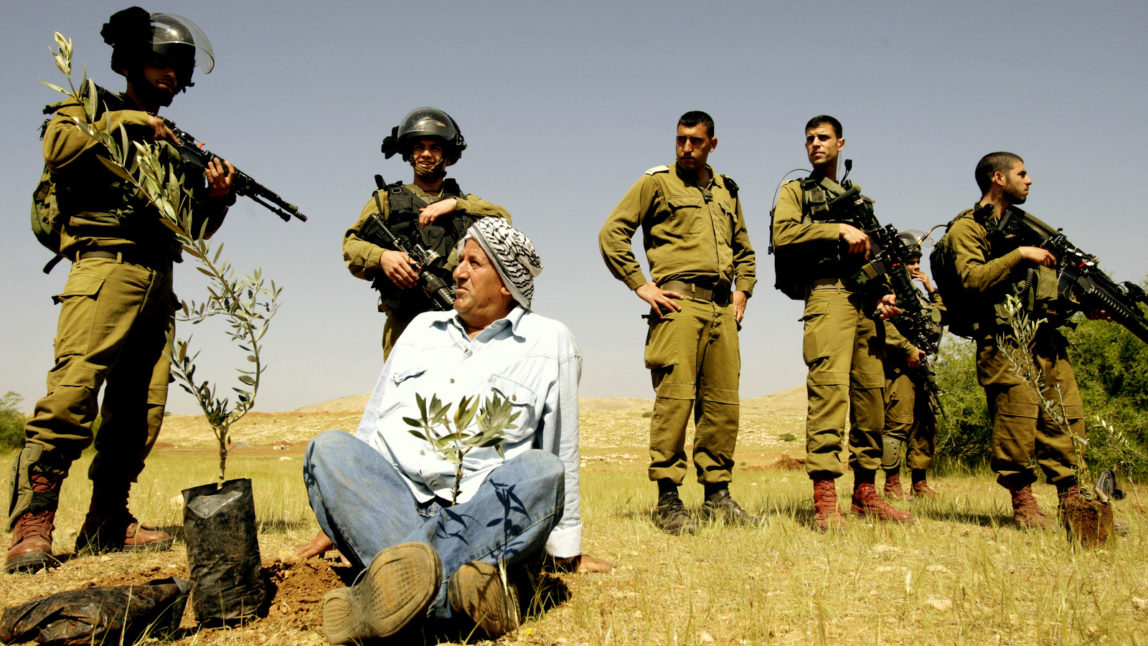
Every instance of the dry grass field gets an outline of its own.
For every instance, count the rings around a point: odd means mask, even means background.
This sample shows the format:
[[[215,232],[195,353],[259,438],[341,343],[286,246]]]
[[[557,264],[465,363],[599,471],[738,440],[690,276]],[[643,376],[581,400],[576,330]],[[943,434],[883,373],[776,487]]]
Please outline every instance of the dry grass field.
[[[800,389],[745,402],[733,493],[745,507],[770,519],[764,528],[705,527],[696,537],[671,537],[655,529],[648,517],[656,493],[644,475],[648,400],[602,399],[582,402],[584,549],[618,565],[611,574],[552,576],[540,588],[551,607],[497,643],[529,645],[626,644],[1148,644],[1148,489],[1127,486],[1129,497],[1115,504],[1118,517],[1131,525],[1131,532],[1101,549],[1083,550],[1070,545],[1060,531],[1021,531],[1010,522],[1007,494],[985,473],[951,473],[932,479],[943,498],[933,502],[902,504],[919,517],[912,527],[888,527],[851,519],[846,533],[823,535],[811,530],[811,486],[802,471],[787,469],[803,453],[802,432],[804,400]],[[177,644],[322,644],[318,601],[348,573],[333,560],[315,559],[301,564],[291,556],[316,533],[300,477],[303,446],[319,430],[356,427],[361,398],[350,398],[289,413],[253,414],[233,430],[240,444],[229,463],[228,476],[253,478],[262,558],[276,589],[269,616],[239,628],[196,631],[189,609]],[[181,489],[212,481],[216,467],[210,431],[193,416],[172,416],[132,498],[137,514],[176,533],[182,525]],[[58,569],[33,575],[0,575],[0,606],[18,603],[56,591],[89,585],[119,585],[186,573],[186,552],[179,541],[172,551],[143,555],[84,556],[65,561]],[[55,538],[57,551],[70,552],[89,491],[83,460],[65,484]],[[691,482],[681,489],[688,508],[701,505],[700,487]],[[1037,497],[1048,512],[1056,508],[1053,488],[1040,485]],[[839,480],[839,494],[847,497],[852,478]],[[452,635],[446,642],[467,642],[466,636]]]

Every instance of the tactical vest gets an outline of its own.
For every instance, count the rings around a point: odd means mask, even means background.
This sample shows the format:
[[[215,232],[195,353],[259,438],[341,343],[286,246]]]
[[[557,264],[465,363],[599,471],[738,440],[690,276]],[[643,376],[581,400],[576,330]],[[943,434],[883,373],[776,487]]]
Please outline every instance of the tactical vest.
[[[455,179],[449,178],[444,180],[440,198],[428,200],[412,191],[400,181],[387,185],[384,219],[393,234],[409,246],[418,245],[436,254],[438,258],[433,264],[425,269],[439,276],[449,285],[453,284],[452,272],[458,261],[457,245],[475,219],[464,213],[453,212],[437,218],[432,224],[420,227],[418,221],[420,210],[433,202],[448,198],[463,198],[463,194]],[[380,311],[398,310],[422,312],[431,309],[431,301],[418,287],[404,290],[397,289],[384,275],[371,283],[380,293]],[[375,244],[382,246],[378,240],[367,240]]]
[[[131,182],[105,168],[97,153],[89,152],[54,174],[45,165],[41,179],[33,194],[31,212],[31,227],[36,238],[57,256],[43,268],[46,274],[62,257],[61,252],[70,255],[79,239],[122,240],[124,245],[134,244],[138,256],[146,256],[162,262],[179,261],[181,246],[162,222],[160,216]],[[128,109],[124,97],[95,85],[96,95],[94,121],[101,119],[105,112]],[[179,152],[167,142],[159,141],[155,149],[162,165],[175,165],[177,174],[181,169]],[[53,115],[62,109],[77,106],[72,100],[67,100],[45,106],[44,114]],[[185,182],[184,187],[191,192],[193,201],[202,200],[204,189],[193,182]],[[42,140],[51,117],[44,123],[40,133]],[[134,150],[129,143],[128,153],[129,165]],[[86,86],[80,91],[86,94],[88,90]],[[118,139],[118,133],[111,133]]]
[[[1064,313],[1058,305],[1058,277],[1055,269],[1025,262],[1017,276],[985,293],[975,292],[964,288],[956,267],[956,252],[949,235],[952,226],[961,219],[971,218],[986,229],[988,244],[986,261],[1001,257],[1022,245],[1019,241],[1002,233],[990,211],[969,209],[961,213],[947,224],[945,233],[937,243],[929,256],[931,272],[946,306],[949,331],[967,338],[976,338],[995,333],[1000,326],[1006,323],[1004,304],[1009,295],[1016,296],[1030,316],[1049,318],[1056,326],[1062,322]],[[1014,216],[1031,218],[1026,212],[1015,210]]]
[[[944,327],[945,317],[940,309],[926,298],[923,296],[919,296],[925,304],[924,310],[926,317],[925,331],[928,339],[935,346],[939,347],[940,342],[944,332]]]
[[[814,279],[840,275],[842,267],[841,248],[839,242],[806,245],[800,249],[777,249],[773,244],[773,211],[771,211],[770,242],[769,252],[774,255],[775,287],[791,299],[804,301],[809,284]],[[800,180],[802,193],[802,224],[833,222],[829,213],[829,203],[832,198],[816,178],[808,177]]]
[[[64,224],[57,201],[57,185],[46,163],[43,168],[41,178],[33,192],[30,214],[31,218],[30,224],[33,234],[42,245],[54,254],[54,258],[44,266],[43,271],[47,274],[63,257],[61,253],[61,230]],[[62,108],[79,105],[69,100],[46,105],[41,112],[49,117],[41,124],[39,136],[42,142],[51,117]],[[119,98],[100,86],[95,86],[97,94],[97,106],[96,119],[100,117],[109,101],[119,102]],[[87,86],[83,86],[82,92],[87,92]]]

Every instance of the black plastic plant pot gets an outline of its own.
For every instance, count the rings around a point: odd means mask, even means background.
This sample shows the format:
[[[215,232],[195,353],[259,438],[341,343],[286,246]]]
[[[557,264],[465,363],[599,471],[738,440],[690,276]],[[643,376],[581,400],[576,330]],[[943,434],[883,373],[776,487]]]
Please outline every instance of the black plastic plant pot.
[[[205,485],[184,490],[184,530],[192,585],[191,598],[196,619],[202,625],[226,625],[240,623],[265,613],[266,589],[262,573],[251,480],[237,479],[218,484]]]

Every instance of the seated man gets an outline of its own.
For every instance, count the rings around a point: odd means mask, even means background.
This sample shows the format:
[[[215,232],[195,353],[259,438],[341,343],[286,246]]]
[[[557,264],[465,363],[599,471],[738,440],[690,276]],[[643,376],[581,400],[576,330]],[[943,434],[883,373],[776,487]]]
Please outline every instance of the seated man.
[[[516,590],[503,584],[496,563],[513,566],[545,552],[562,565],[582,570],[608,569],[610,565],[581,554],[581,525],[579,504],[578,385],[582,357],[576,341],[566,326],[530,311],[534,277],[542,267],[529,239],[500,218],[483,218],[466,231],[454,277],[457,288],[455,312],[427,312],[413,320],[387,360],[355,435],[333,430],[316,437],[307,449],[303,471],[310,502],[323,531],[352,563],[368,570],[354,586],[329,592],[323,602],[325,637],[334,644],[389,636],[426,617],[444,620],[466,617],[493,639],[517,627]],[[429,401],[434,396],[453,407],[466,395],[483,402],[495,394],[507,399],[515,414],[500,447],[475,448],[464,455],[455,505],[456,465],[413,431],[404,418],[422,419],[415,395]]]

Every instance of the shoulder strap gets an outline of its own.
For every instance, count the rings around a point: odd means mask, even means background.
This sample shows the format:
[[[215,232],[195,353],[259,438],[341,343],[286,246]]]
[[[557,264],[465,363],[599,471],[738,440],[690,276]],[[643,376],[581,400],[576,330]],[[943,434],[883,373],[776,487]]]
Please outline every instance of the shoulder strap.
[[[460,187],[455,179],[451,178],[446,178],[443,183],[443,189],[442,193],[444,196],[461,197],[463,194]]]
[[[731,178],[724,174],[720,175],[726,188],[734,199],[738,199],[738,194],[739,188],[736,182]]]
[[[812,220],[814,216],[828,211],[828,204],[830,200],[829,193],[820,184],[820,180],[811,176],[800,180],[802,191],[802,218],[804,223]]]

